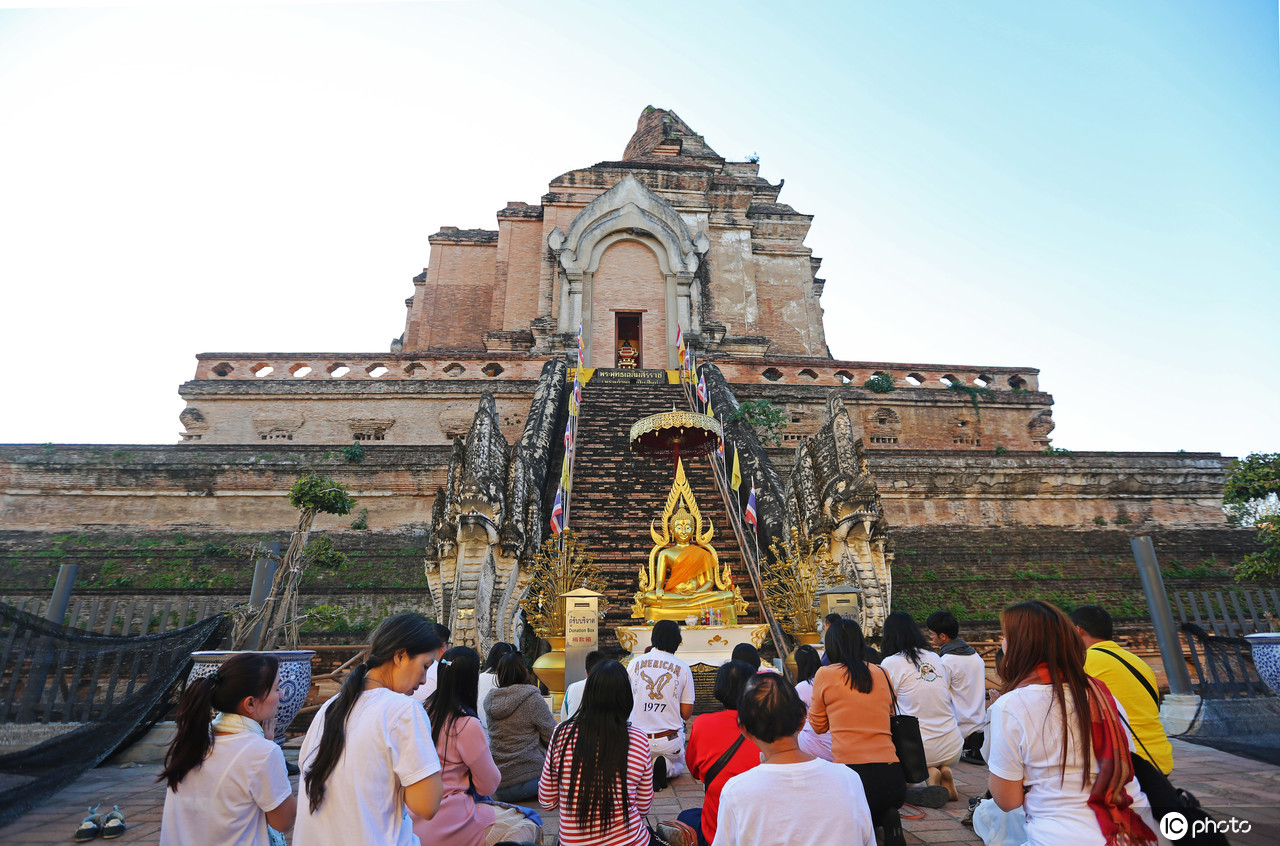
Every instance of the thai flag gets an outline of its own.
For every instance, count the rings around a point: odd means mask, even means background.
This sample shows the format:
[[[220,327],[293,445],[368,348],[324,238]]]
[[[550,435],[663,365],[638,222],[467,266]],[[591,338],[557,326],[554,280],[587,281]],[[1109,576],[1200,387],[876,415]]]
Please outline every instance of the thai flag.
[[[582,337],[582,325],[580,324],[576,339],[577,359],[578,368],[582,368],[584,359],[584,349]]]
[[[576,375],[573,390],[574,410],[575,416],[580,408],[582,397],[581,383]]]
[[[704,372],[699,379],[697,386],[697,395],[701,402],[705,404],[708,402],[709,395]]]
[[[723,465],[726,459],[725,456],[725,449],[724,442],[723,438],[720,438],[718,443],[717,452],[719,458]]]
[[[552,508],[550,518],[550,530],[555,535],[560,534],[563,528],[562,522],[563,516],[563,487],[558,487]]]
[[[756,490],[753,482],[747,503],[744,518],[745,522],[751,526],[753,532],[757,530],[757,519]]]
[[[564,441],[566,456],[571,455],[573,451],[573,440],[572,421],[568,421],[566,425]]]

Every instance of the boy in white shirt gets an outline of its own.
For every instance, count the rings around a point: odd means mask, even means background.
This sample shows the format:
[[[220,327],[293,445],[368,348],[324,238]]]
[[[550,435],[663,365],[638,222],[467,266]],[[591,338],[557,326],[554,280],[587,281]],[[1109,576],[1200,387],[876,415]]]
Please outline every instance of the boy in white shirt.
[[[959,636],[958,622],[951,612],[939,610],[930,615],[926,622],[927,628],[933,633],[934,643],[950,678],[953,709],[964,743],[961,759],[969,763],[984,764],[981,750],[985,736],[983,731],[986,721],[986,669],[984,659]]]
[[[666,787],[669,779],[684,771],[685,721],[692,717],[695,694],[692,674],[688,665],[673,655],[683,641],[678,623],[670,619],[656,622],[651,635],[652,650],[633,659],[628,666],[634,700],[630,723],[648,735],[654,763],[654,789],[660,790]]]

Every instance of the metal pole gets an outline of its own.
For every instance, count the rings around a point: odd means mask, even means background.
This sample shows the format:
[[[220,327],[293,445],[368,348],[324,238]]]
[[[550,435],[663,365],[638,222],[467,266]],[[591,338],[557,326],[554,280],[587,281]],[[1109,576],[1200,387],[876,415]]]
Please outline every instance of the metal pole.
[[[78,570],[78,564],[61,564],[54,589],[44,616],[46,620],[56,625],[62,625],[67,611]]]
[[[258,607],[265,601],[271,587],[279,561],[281,544],[278,540],[258,547],[265,553],[255,560],[255,567],[249,603],[251,607]],[[264,623],[264,619],[249,634],[245,645],[254,650],[260,650]]]
[[[1131,545],[1155,630],[1171,695],[1191,695],[1193,690],[1161,575],[1152,541],[1148,535],[1131,538]]]

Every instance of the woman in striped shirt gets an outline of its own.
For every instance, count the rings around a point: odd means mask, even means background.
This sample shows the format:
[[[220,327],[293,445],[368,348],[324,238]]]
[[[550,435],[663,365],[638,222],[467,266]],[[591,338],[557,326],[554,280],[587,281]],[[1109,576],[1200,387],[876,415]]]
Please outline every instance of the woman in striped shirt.
[[[539,802],[545,810],[560,809],[559,840],[563,846],[648,846],[651,838],[644,821],[653,801],[652,764],[647,735],[627,723],[634,702],[626,669],[616,661],[605,661],[588,676],[578,713],[561,724],[553,734],[539,782]]]

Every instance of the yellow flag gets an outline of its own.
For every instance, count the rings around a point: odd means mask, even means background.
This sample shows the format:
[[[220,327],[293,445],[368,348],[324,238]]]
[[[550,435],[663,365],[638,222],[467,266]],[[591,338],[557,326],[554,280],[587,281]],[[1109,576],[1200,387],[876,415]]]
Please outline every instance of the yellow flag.
[[[735,449],[734,459],[733,464],[730,483],[732,489],[737,492],[741,486],[742,480],[740,469],[738,450]]]

